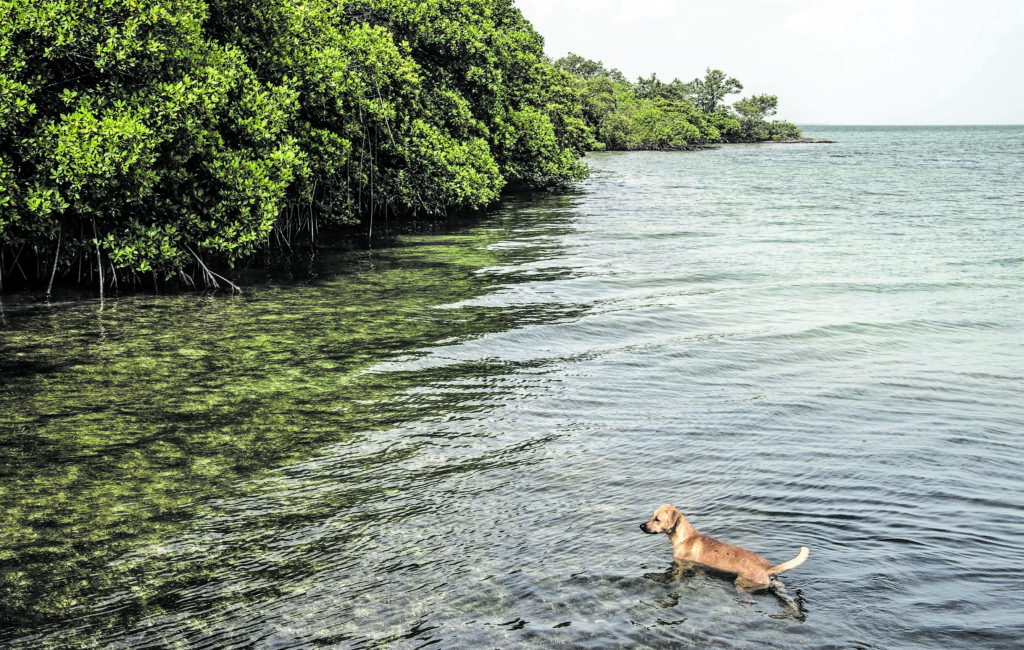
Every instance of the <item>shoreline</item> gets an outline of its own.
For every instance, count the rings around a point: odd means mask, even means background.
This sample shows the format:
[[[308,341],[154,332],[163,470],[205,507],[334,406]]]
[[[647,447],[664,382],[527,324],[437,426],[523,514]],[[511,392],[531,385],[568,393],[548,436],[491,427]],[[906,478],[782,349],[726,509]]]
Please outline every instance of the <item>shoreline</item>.
[[[804,136],[794,138],[785,138],[778,140],[763,141],[764,143],[797,144],[803,143],[810,144],[832,144],[837,142],[833,140],[815,138]]]

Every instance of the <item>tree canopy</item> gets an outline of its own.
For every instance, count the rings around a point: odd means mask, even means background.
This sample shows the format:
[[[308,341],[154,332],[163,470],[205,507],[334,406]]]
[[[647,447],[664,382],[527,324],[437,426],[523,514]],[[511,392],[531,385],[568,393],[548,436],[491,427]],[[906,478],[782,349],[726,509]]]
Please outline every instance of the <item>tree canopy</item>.
[[[758,95],[738,100],[731,106],[724,103],[727,96],[741,92],[744,88],[739,81],[720,70],[708,68],[704,77],[685,82],[675,79],[670,82],[661,81],[655,73],[630,83],[618,70],[606,68],[600,61],[591,61],[577,54],[572,53],[553,62],[554,66],[573,75],[583,104],[582,116],[594,137],[593,149],[602,150],[656,150],[693,148],[721,142],[753,142],[800,137],[800,130],[790,122],[766,119],[777,111],[777,96]]]
[[[704,78],[696,78],[689,84],[695,104],[699,110],[705,113],[714,113],[720,106],[727,95],[742,92],[744,86],[736,79],[728,76],[721,70],[708,68]]]
[[[509,0],[167,0],[0,0],[0,280],[68,273],[85,258],[112,283],[130,273],[178,274],[185,282],[212,278],[203,259],[232,263],[252,253],[272,236],[287,238],[328,225],[371,221],[376,215],[433,214],[488,205],[507,184],[546,185],[577,181],[586,175],[580,157],[590,142],[574,77],[544,60],[542,39]]]

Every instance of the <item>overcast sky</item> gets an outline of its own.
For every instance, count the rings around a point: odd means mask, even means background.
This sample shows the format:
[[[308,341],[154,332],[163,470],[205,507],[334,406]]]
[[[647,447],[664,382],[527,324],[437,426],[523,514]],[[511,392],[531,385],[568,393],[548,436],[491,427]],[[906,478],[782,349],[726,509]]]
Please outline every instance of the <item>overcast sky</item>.
[[[709,67],[723,70],[744,84],[744,95],[767,93],[779,96],[779,117],[805,124],[1024,124],[1024,0],[516,0],[516,4],[545,38],[547,55],[557,58],[570,51],[621,70],[631,79],[654,72],[663,80],[693,80]]]

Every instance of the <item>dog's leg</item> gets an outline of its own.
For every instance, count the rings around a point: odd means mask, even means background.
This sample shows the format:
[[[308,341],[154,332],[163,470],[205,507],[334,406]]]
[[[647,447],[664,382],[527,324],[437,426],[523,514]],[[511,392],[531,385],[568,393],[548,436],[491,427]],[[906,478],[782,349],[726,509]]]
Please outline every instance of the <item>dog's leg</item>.
[[[695,575],[696,569],[693,563],[675,560],[670,567],[663,572],[659,573],[645,573],[643,577],[660,583],[665,584],[683,579]]]
[[[671,570],[674,580],[680,580],[691,577],[697,574],[698,568],[694,563],[683,560],[674,560]]]
[[[741,602],[748,605],[757,603],[753,593],[747,589],[737,580],[734,584],[734,587],[739,598],[739,602]]]

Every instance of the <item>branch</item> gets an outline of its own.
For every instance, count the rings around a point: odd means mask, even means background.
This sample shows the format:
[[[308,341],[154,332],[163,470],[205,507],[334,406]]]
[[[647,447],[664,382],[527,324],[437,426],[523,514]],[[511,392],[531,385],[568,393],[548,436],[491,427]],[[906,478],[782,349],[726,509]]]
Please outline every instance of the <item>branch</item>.
[[[50,301],[54,281],[58,263],[59,260],[62,234],[62,228],[58,230],[58,236],[53,267],[50,280],[47,288],[46,299]]]
[[[190,247],[186,246],[186,250],[191,253],[197,263],[201,268],[204,274],[204,279],[208,284],[212,284],[216,288],[220,288],[219,284],[216,282],[215,278],[219,278],[230,285],[235,293],[236,291],[240,296],[242,293],[242,289],[226,278],[213,272],[205,265],[201,259]]]

